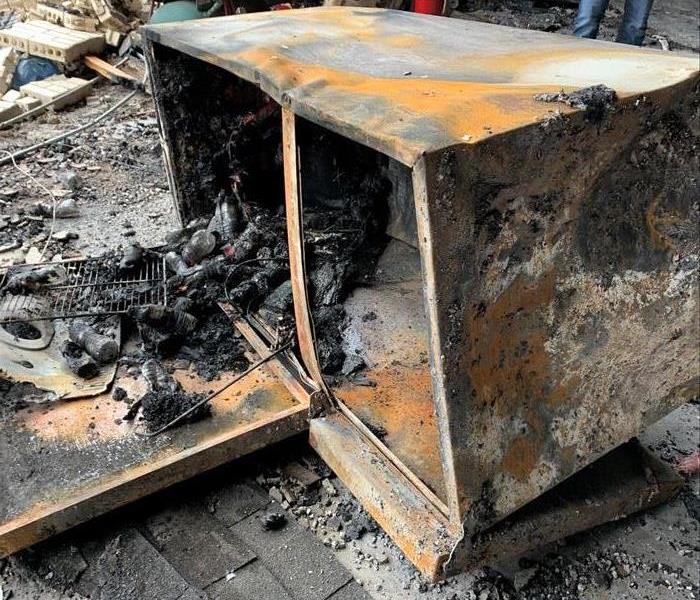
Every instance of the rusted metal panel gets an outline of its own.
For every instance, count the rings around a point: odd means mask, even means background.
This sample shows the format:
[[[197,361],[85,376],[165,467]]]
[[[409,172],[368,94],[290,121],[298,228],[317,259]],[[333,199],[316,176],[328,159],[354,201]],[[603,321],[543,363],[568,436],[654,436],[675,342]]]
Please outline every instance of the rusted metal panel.
[[[344,415],[337,413],[326,417],[313,419],[310,425],[310,443],[326,462],[352,491],[371,515],[392,538],[406,555],[424,574],[434,579],[440,576],[442,567],[458,539],[455,535],[449,520],[433,507],[418,490],[398,471],[393,463],[359,432]]]
[[[616,449],[503,521],[473,539],[465,538],[452,555],[452,560],[445,565],[445,572],[450,573],[483,564],[491,564],[509,557],[515,557],[535,547],[540,547],[610,521],[622,519],[634,513],[654,507],[674,497],[682,488],[683,480],[672,468],[644,449],[636,439]]]
[[[698,70],[697,58],[647,50],[605,42],[389,10],[339,7],[322,7],[310,9],[260,13],[177,24],[152,25],[144,28],[148,39],[207,61],[255,84],[281,104],[288,104],[293,112],[410,165],[424,153],[459,144],[472,144],[546,118],[551,108],[534,101],[532,95],[605,83],[623,97],[663,88],[693,76]],[[574,110],[564,106],[562,112]]]
[[[450,149],[425,158],[425,196],[417,194],[419,227],[429,234],[423,240],[428,306],[432,313],[436,408],[445,399],[444,421],[453,455],[462,516],[467,534],[474,534],[506,516],[698,393],[698,220],[697,94],[692,81],[634,101],[622,101],[598,124],[587,122],[584,114],[572,115],[547,126],[534,125],[475,146]],[[683,123],[686,117],[696,120],[689,127]]]
[[[139,437],[145,426],[120,420],[128,407],[107,393],[88,399],[53,402],[46,406],[30,406],[18,410],[0,429],[0,454],[3,458],[0,482],[2,497],[0,504],[0,556],[5,556],[142,497],[304,430],[308,427],[308,403],[296,401],[281,382],[269,372],[275,359],[268,365],[212,398],[212,417],[173,430],[151,440]],[[174,375],[186,390],[206,393],[213,385],[185,371],[176,371]],[[134,399],[146,391],[146,382],[121,373],[116,382]],[[216,385],[222,385],[235,374],[225,373]]]

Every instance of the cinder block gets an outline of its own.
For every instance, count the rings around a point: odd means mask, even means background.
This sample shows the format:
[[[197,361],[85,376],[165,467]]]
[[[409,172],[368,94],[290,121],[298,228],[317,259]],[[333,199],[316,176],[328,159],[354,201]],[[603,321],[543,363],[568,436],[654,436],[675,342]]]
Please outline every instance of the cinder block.
[[[108,0],[91,0],[92,9],[100,24],[109,29],[123,33],[127,33],[129,29],[127,18],[112,7]]]
[[[78,31],[43,21],[29,21],[24,23],[15,23],[10,29],[0,30],[0,44],[11,46],[18,50],[35,56],[39,56],[63,63],[74,61],[89,53],[99,54],[105,47],[104,34]]]
[[[110,29],[108,29],[104,32],[105,38],[107,44],[113,47],[118,47],[120,43],[123,36],[121,32]]]
[[[0,100],[0,122],[6,121],[17,116],[22,112],[20,107],[17,104]]]
[[[23,94],[37,99],[44,104],[52,101],[59,96],[69,91],[73,92],[52,106],[55,110],[75,103],[89,95],[92,91],[92,86],[89,81],[79,78],[67,78],[63,75],[57,75],[40,81],[32,82],[21,86],[20,90]]]
[[[19,58],[18,54],[14,48],[8,46],[0,48],[0,94],[4,94],[8,90]]]
[[[41,20],[48,22],[74,30],[86,32],[94,32],[97,30],[98,20],[94,18],[71,13],[63,9],[39,3],[31,12]]]
[[[20,108],[23,112],[27,112],[36,108],[42,104],[40,100],[29,96],[25,96],[20,98],[15,102]]]
[[[0,47],[0,66],[16,65],[19,59],[18,54],[15,49],[9,46],[4,47]]]
[[[21,98],[23,94],[19,91],[12,89],[3,94],[1,99],[6,102],[15,103]]]

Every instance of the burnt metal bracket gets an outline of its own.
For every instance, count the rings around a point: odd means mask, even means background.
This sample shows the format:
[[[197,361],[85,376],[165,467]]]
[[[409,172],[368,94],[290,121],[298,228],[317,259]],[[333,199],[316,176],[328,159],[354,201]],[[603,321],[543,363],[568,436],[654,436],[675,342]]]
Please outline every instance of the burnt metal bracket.
[[[323,402],[329,410],[333,405],[332,395],[322,376],[316,351],[312,317],[310,313],[306,275],[306,268],[304,255],[302,205],[300,189],[298,150],[296,139],[295,114],[288,107],[282,106],[282,126],[286,216],[287,225],[290,274],[291,278],[297,336],[302,360],[310,375],[324,396]],[[314,400],[320,395],[316,394]]]

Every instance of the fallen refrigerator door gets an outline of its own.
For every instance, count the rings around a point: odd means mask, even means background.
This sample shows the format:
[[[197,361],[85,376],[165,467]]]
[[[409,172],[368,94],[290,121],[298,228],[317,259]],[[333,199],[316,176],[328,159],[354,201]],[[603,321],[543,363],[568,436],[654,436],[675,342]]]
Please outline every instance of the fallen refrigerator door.
[[[58,400],[42,405],[30,404],[18,408],[5,418],[0,429],[0,454],[3,466],[0,475],[0,555],[5,556],[142,497],[307,429],[308,425],[308,396],[301,385],[295,387],[296,396],[283,383],[288,376],[284,354],[279,354],[246,377],[214,396],[211,401],[211,416],[150,438],[143,423],[122,420],[129,406],[106,392],[89,398]],[[219,380],[209,382],[186,370],[176,370],[174,376],[186,391],[206,393],[213,389],[225,386],[237,373],[222,372]],[[139,398],[148,388],[142,376],[134,378],[120,366],[114,383],[132,398]],[[251,329],[246,328],[249,340],[259,353],[253,360],[266,356],[268,352]]]

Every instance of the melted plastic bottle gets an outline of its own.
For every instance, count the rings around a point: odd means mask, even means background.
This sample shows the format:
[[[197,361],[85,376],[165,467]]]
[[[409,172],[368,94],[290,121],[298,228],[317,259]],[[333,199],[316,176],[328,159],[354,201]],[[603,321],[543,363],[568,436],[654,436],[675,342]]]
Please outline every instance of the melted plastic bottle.
[[[198,264],[201,260],[212,252],[216,244],[216,238],[212,233],[206,230],[200,230],[195,232],[189,241],[182,250],[182,258],[188,266],[192,266]]]
[[[83,348],[86,352],[100,364],[106,364],[111,362],[116,359],[119,351],[119,344],[112,338],[98,333],[86,323],[81,321],[73,321],[69,327],[69,336],[72,342]]]
[[[227,196],[222,192],[217,199],[217,204],[214,215],[207,226],[207,231],[211,233],[215,233],[223,243],[228,243],[232,241],[235,233],[238,231],[240,224],[240,216],[238,207],[234,200]]]

